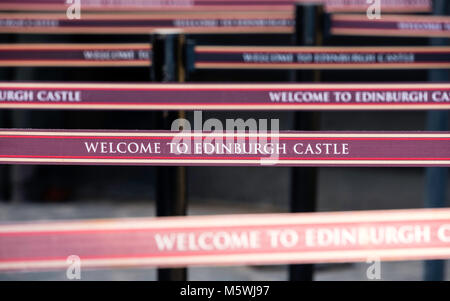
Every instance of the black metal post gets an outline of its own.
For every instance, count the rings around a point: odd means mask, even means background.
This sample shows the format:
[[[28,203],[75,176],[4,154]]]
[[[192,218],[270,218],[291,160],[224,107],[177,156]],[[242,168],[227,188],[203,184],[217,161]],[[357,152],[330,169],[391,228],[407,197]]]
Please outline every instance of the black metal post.
[[[180,32],[168,31],[163,31],[154,33],[152,43],[152,80],[159,82],[184,82],[185,72],[183,63],[184,45],[184,36]],[[185,167],[169,166],[171,167],[157,167],[156,182],[156,214],[158,217],[167,216],[181,216],[186,215],[187,209],[186,176],[186,171]],[[163,268],[158,270],[158,279],[164,281],[185,281],[187,278],[187,268]],[[172,122],[176,119],[184,117],[184,113],[175,111],[163,111],[158,117],[157,122],[159,129],[170,130]]]
[[[425,194],[424,207],[429,208],[437,208],[446,206],[446,200],[448,176],[448,168],[440,167],[431,167],[425,169]],[[445,260],[431,260],[424,262],[424,281],[443,281],[445,277]],[[427,123],[426,128],[430,131],[444,131],[448,130],[448,111],[431,111],[427,113]],[[450,12],[450,2],[445,0],[435,0],[433,3],[433,12],[437,15],[448,15]],[[449,80],[449,70],[429,70],[429,81],[448,82]],[[429,43],[433,46],[448,46],[448,39],[442,38],[432,38]]]
[[[0,202],[11,202],[12,198],[12,180],[11,182],[12,172],[11,165],[1,165],[0,168]],[[0,124],[2,128],[12,128],[11,112],[4,110],[0,112]],[[7,78],[8,80],[11,78]]]
[[[12,183],[11,179],[12,171],[11,165],[0,165],[0,202],[7,202],[11,201]],[[12,128],[12,114],[10,110],[0,110],[0,128]],[[13,75],[13,71],[9,68],[0,68],[0,81],[9,81],[14,79]],[[14,43],[15,41],[11,35],[0,35],[0,43]]]
[[[316,210],[318,168],[310,167],[295,167],[291,169],[291,185],[290,212],[312,212]],[[317,46],[322,44],[322,39],[324,19],[323,6],[315,4],[300,4],[296,6],[296,44],[306,46]],[[319,129],[319,114],[316,112],[309,112],[301,111],[294,113],[294,130],[313,131]],[[289,279],[292,281],[312,281],[314,272],[314,264],[296,264],[289,266]],[[317,70],[303,70],[297,73],[297,80],[304,82],[316,82],[320,81],[320,72]]]

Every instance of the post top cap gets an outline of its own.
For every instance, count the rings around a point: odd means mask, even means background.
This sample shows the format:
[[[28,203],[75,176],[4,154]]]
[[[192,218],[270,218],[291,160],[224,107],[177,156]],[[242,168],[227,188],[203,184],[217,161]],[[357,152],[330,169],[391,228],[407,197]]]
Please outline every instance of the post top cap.
[[[159,28],[155,30],[154,29],[154,34],[164,35],[175,34],[182,34],[184,31],[182,29],[176,28]]]

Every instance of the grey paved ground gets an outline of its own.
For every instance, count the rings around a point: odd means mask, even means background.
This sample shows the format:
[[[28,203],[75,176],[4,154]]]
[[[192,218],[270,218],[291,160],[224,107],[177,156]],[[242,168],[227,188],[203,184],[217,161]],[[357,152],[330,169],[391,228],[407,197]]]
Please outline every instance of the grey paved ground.
[[[154,216],[154,205],[143,202],[138,202],[123,204],[105,202],[87,203],[82,202],[62,205],[56,204],[0,204],[0,222],[11,221],[69,219],[92,218],[131,217]],[[201,267],[189,269],[189,280],[287,280],[287,266],[237,266],[235,267]],[[366,270],[369,264],[359,263],[357,264],[323,265],[317,266],[315,280],[366,280]],[[156,274],[155,269],[116,269],[110,270],[82,271],[82,280],[156,280]],[[411,262],[382,262],[381,267],[381,280],[422,280],[422,262]],[[190,206],[189,215],[214,214],[278,212],[280,208],[264,207],[225,206],[225,204],[207,205],[195,203]],[[0,273],[0,280],[66,280],[65,272],[5,273]],[[446,274],[446,280],[450,280],[450,265],[447,261]]]

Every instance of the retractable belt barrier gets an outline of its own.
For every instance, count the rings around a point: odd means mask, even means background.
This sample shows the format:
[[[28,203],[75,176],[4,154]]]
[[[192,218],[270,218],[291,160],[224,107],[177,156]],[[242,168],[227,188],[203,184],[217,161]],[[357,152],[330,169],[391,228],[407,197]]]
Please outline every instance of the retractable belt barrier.
[[[450,166],[450,132],[279,132],[251,133],[227,132],[223,133],[207,132],[203,133],[164,131],[100,131],[54,130],[31,130],[1,129],[0,134],[0,164],[48,164],[71,165],[140,165],[215,166],[397,166]]]
[[[351,12],[349,11],[359,12],[366,11],[368,6],[367,0],[249,0],[198,0],[156,1],[152,0],[142,1],[120,0],[83,0],[81,4],[82,9],[88,11],[145,11],[149,12],[160,11],[181,11],[185,12],[194,11],[255,11],[264,10],[269,11],[292,10],[295,4],[310,3],[324,4],[327,11],[333,12],[340,11]],[[65,0],[24,0],[18,1],[0,0],[0,10],[21,11],[38,11],[47,10],[65,11],[69,6]],[[431,12],[431,0],[381,0],[380,4],[383,10],[387,12]]]
[[[270,47],[264,46],[196,46],[195,51],[195,69],[275,69],[279,70],[288,69],[318,69],[322,70],[329,69],[362,69],[366,70],[377,69],[450,69],[450,47],[443,46],[429,47],[386,47],[380,46],[352,47],[281,47],[274,46]]]
[[[150,34],[162,28],[182,29],[186,33],[212,34],[227,33],[293,33],[295,22],[293,12],[274,11],[262,12],[228,12],[214,12],[186,14],[182,13],[136,14],[86,14],[80,19],[68,19],[65,13],[30,14],[12,13],[0,14],[0,33],[57,34]]]
[[[278,70],[305,69],[346,69],[350,70],[361,69],[450,69],[450,47],[444,46],[398,47],[315,47],[271,46],[194,46],[193,50],[187,50],[186,55],[191,57],[187,58],[189,72],[199,69],[274,69]],[[151,45],[147,44],[0,44],[0,66],[9,67],[151,67]]]
[[[450,38],[450,16],[440,16],[432,15],[428,16],[410,15],[384,15],[379,19],[368,19],[366,15],[344,14],[333,14],[331,17],[330,33],[334,35],[376,36],[413,37],[441,37]]]
[[[66,15],[61,13],[34,14],[18,13],[6,13],[0,14],[0,33],[55,34],[149,34],[161,28],[171,28],[182,29],[185,33],[194,34],[226,34],[277,33],[291,34],[295,32],[296,17],[294,11],[269,11],[265,12],[251,11],[219,11],[204,13],[200,12],[190,13],[163,13],[119,14],[86,14],[80,19],[68,19]],[[386,36],[401,37],[450,37],[450,17],[431,15],[426,16],[412,15],[385,15],[379,19],[370,19],[364,14],[325,14],[322,21],[326,35]]]
[[[324,213],[303,213],[213,216],[66,221],[0,224],[0,271],[67,269],[67,258],[73,254],[78,254],[83,268],[96,268],[146,266],[156,266],[160,267],[281,264],[340,262],[364,262],[371,258],[386,261],[397,260],[450,259],[450,209],[423,209],[417,210],[364,211]]]
[[[55,44],[57,43],[47,44],[0,44],[0,66],[7,67],[151,67],[151,45],[142,43],[122,44]]]
[[[450,83],[433,83],[343,84],[186,84],[167,83],[163,84],[124,84],[116,83],[92,84],[70,83],[34,83],[0,82],[0,108],[7,109],[47,109],[134,110],[441,110],[450,108]]]

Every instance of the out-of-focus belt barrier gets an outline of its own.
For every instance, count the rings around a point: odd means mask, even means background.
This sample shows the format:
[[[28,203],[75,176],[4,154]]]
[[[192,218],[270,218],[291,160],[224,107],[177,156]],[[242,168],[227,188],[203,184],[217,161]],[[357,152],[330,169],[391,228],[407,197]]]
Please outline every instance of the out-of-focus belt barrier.
[[[342,14],[333,14],[331,17],[331,27],[330,32],[334,35],[378,36],[420,37],[450,37],[450,16],[439,16],[397,15],[384,15],[379,19],[369,19],[366,15]]]
[[[296,29],[296,23],[301,21],[298,15],[292,11],[244,12],[246,11],[219,11],[204,13],[200,12],[192,13],[152,13],[130,14],[86,14],[80,19],[68,19],[66,15],[61,13],[34,14],[18,13],[6,13],[0,14],[0,33],[55,34],[149,34],[161,28],[181,29],[184,33],[197,34],[242,34],[259,33],[272,34],[276,33],[293,34]],[[450,37],[450,17],[433,15],[428,16],[408,15],[385,15],[379,19],[370,19],[364,14],[325,14],[319,27],[323,27],[325,36],[332,35],[423,37]]]
[[[292,10],[296,4],[307,3],[311,3],[324,4],[327,11],[344,11],[348,12],[353,11],[357,12],[366,11],[368,5],[366,0],[213,0],[181,0],[173,1],[149,0],[143,1],[121,0],[82,0],[82,9],[88,11],[109,11],[113,12],[122,11],[146,11],[150,12],[159,11],[181,11],[185,12],[194,11],[234,11],[241,10],[254,11],[265,10],[269,11],[288,10]],[[66,10],[69,6],[65,0],[22,0],[18,1],[4,0],[0,0],[0,10],[23,11],[38,11],[51,10],[61,11]],[[431,12],[431,0],[381,0],[380,5],[385,12]]]
[[[122,44],[47,44],[0,44],[0,66],[7,67],[151,67],[151,45],[142,43]]]
[[[362,69],[366,70],[377,69],[448,69],[450,65],[450,47],[385,47],[381,46],[351,47],[302,47],[228,46],[196,46],[195,51],[195,69],[275,69],[279,70],[286,69]]]
[[[57,13],[35,14],[24,14],[8,13],[0,14],[0,33],[57,34],[150,34],[162,28],[182,29],[186,33],[212,34],[223,33],[294,33],[295,21],[293,12],[238,12],[225,12],[196,13],[188,15],[182,13],[138,14],[86,14],[80,19],[68,19],[66,14]]]
[[[428,209],[421,210],[363,211],[331,213],[305,213],[213,216],[126,219],[16,223],[0,225],[0,270],[40,270],[63,269],[68,267],[67,258],[75,254],[80,257],[82,268],[132,267],[143,266],[168,267],[206,265],[243,265],[342,262],[357,262],[376,259],[385,261],[394,260],[450,259],[450,209]]]
[[[428,47],[424,46],[419,47],[323,47],[261,46],[196,46],[192,49],[186,49],[186,60],[188,71],[194,71],[198,69],[274,69],[279,70],[302,69],[346,69],[350,70],[359,69],[450,69],[450,47],[442,46]],[[151,67],[151,44],[127,44],[0,44],[0,66],[10,67]]]

